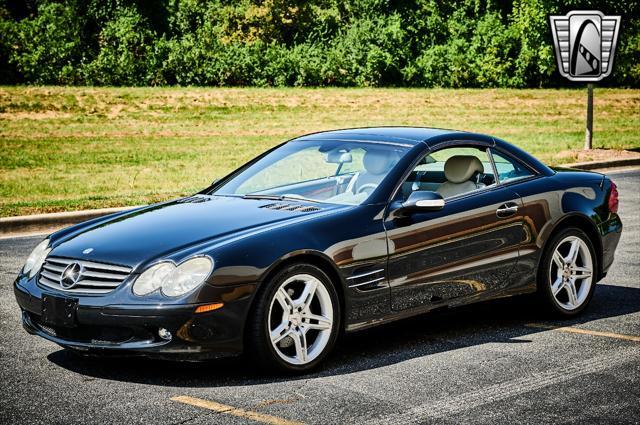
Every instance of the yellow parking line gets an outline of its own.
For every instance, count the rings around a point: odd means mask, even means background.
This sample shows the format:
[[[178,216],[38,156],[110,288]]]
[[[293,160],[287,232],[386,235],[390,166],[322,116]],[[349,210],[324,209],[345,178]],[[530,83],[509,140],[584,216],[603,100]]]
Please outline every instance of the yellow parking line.
[[[251,411],[222,404],[212,401],[186,396],[177,396],[171,398],[171,400],[182,403],[198,407],[203,408],[230,415],[263,423],[275,425],[303,425],[303,422],[293,421],[266,414]]]
[[[553,330],[562,332],[580,334],[584,334],[593,336],[597,336],[606,337],[630,341],[636,342],[640,342],[640,336],[629,335],[607,332],[596,331],[578,328],[570,327],[560,327],[549,325],[535,323],[531,323],[524,326],[533,328]]]

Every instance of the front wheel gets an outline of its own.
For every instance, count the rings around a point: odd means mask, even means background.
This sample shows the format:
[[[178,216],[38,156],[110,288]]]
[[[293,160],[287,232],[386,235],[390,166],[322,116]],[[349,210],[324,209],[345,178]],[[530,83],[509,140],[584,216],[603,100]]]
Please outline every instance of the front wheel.
[[[552,312],[562,316],[568,317],[576,315],[586,308],[594,293],[596,282],[597,261],[592,242],[584,232],[577,228],[569,228],[554,237],[544,255],[539,276],[540,285],[539,292],[543,300]]]
[[[285,268],[275,275],[258,294],[255,313],[249,327],[247,346],[262,365],[290,371],[305,371],[314,367],[325,357],[335,344],[340,322],[339,300],[335,289],[327,275],[314,265],[297,264]]]

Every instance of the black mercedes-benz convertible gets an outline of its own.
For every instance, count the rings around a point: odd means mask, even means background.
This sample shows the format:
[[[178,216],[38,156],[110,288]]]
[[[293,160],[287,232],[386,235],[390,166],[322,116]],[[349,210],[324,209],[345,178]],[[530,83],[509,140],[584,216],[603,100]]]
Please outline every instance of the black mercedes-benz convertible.
[[[427,128],[382,127],[330,131],[303,136],[277,146],[195,195],[105,216],[61,230],[47,237],[34,249],[15,282],[14,289],[26,330],[70,349],[91,354],[121,353],[189,359],[246,353],[264,365],[287,370],[307,370],[317,365],[330,351],[339,335],[439,308],[457,306],[499,297],[537,292],[542,306],[555,315],[570,317],[584,310],[613,260],[622,229],[615,183],[602,174],[573,170],[553,170],[519,148],[487,135]]]

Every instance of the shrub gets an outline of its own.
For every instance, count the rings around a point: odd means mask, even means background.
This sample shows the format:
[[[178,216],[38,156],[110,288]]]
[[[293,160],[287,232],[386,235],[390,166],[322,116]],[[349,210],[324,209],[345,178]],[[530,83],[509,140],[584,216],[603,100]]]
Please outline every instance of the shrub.
[[[3,41],[3,52],[8,63],[2,64],[3,68],[11,66],[20,74],[21,78],[28,82],[40,84],[73,84],[79,82],[79,66],[84,60],[80,28],[82,18],[75,14],[74,2],[64,4],[60,3],[44,3],[39,5],[36,16],[31,19],[23,19],[16,22],[6,18],[7,14],[5,9],[0,26],[0,35]]]
[[[553,86],[564,81],[557,72],[548,20],[550,13],[563,13],[578,7],[573,0],[516,0],[501,2],[478,0],[163,0],[151,2],[145,0],[45,0],[12,3],[6,0],[0,7],[0,81],[6,83],[127,85],[166,85],[351,86],[533,87]],[[600,84],[640,86],[640,18],[640,4],[635,0],[621,0],[602,4],[590,0],[580,6],[595,9],[603,7],[606,14],[622,14],[623,20],[613,76]]]
[[[149,28],[145,19],[132,7],[125,7],[116,9],[113,20],[109,20],[98,36],[99,50],[97,57],[83,68],[83,72],[88,83],[103,85],[146,85],[153,81],[153,65],[158,63],[157,54],[163,52],[163,49],[155,49],[154,40],[154,34]]]

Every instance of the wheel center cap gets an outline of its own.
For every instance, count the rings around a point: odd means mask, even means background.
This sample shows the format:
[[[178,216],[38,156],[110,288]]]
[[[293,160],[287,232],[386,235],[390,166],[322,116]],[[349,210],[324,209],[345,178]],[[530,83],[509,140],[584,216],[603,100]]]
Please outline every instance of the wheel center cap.
[[[292,325],[298,327],[301,322],[301,320],[300,316],[296,314],[297,315],[293,315],[290,317],[290,321]]]

